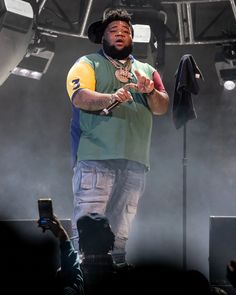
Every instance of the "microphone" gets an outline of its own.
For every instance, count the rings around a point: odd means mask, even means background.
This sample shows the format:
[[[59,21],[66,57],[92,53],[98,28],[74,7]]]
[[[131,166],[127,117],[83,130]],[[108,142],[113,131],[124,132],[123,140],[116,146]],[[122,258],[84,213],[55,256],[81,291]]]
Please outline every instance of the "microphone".
[[[121,103],[120,101],[116,100],[116,101],[111,104],[111,105],[106,108],[103,109],[100,113],[100,115],[107,115],[117,106]]]

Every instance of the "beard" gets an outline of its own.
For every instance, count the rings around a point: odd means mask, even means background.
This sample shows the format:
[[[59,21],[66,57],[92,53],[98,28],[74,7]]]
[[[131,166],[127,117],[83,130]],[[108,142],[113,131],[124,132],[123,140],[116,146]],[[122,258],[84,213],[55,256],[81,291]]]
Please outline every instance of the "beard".
[[[133,49],[133,45],[132,43],[129,45],[120,50],[116,49],[114,45],[111,46],[104,38],[103,43],[103,49],[106,54],[112,58],[115,59],[121,60],[126,58],[132,53]]]

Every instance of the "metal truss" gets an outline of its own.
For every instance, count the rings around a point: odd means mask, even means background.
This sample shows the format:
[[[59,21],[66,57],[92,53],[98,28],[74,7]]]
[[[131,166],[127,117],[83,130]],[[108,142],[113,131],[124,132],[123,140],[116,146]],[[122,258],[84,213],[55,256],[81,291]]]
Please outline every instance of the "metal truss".
[[[194,0],[190,1],[160,1],[167,18],[167,22],[166,24],[168,37],[166,40],[166,45],[187,45],[210,44],[215,44],[231,42],[236,42],[236,31],[224,35],[220,34],[213,37],[207,36],[207,32],[213,29],[214,26],[217,26],[217,21],[225,12],[227,9],[227,17],[230,12],[232,20],[236,27],[236,7],[235,0]],[[77,30],[73,27],[69,19],[60,7],[58,3],[54,0],[53,2],[59,7],[61,13],[61,17],[64,18],[65,22],[69,24],[70,28],[69,30],[61,27],[56,28],[55,26],[48,26],[44,24],[40,24],[36,27],[40,33],[53,37],[57,37],[58,35],[62,35],[80,38],[87,38],[86,31],[89,21],[91,12],[93,5],[97,4],[97,0],[79,1],[77,2],[83,2],[84,8],[84,14],[79,23]],[[201,14],[205,9],[204,4],[212,11],[213,11],[218,3],[222,6],[218,12],[205,26],[199,34],[196,28],[196,18],[201,18]],[[39,19],[47,2],[46,0],[42,0],[39,6]],[[200,20],[197,20],[199,24]],[[223,26],[221,30],[224,30]]]
[[[204,4],[210,4],[212,10],[214,8],[214,4],[221,3],[226,5],[230,8],[231,7],[232,12],[234,19],[236,25],[236,5],[234,0],[196,0],[194,1],[163,1],[162,3],[164,7],[168,5],[172,5],[176,6],[177,17],[178,21],[178,32],[179,40],[176,42],[167,42],[166,45],[186,45],[209,44],[213,44],[220,43],[231,42],[236,39],[232,36],[228,38],[221,38],[213,40],[207,39],[209,40],[201,40],[203,41],[196,40],[196,32],[194,31],[193,10],[193,6],[200,4],[204,9]],[[225,8],[225,6],[215,17],[212,21],[209,22],[205,29],[205,32],[216,24],[217,20],[223,12]],[[195,9],[196,12],[196,6]]]

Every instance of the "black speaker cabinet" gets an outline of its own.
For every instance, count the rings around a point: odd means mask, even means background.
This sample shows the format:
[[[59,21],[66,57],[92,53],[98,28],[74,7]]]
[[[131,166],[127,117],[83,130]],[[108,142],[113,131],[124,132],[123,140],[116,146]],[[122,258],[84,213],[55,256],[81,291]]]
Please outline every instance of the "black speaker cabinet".
[[[210,282],[214,285],[230,285],[230,284],[226,277],[226,267],[230,260],[236,260],[236,216],[210,216],[210,222],[209,245],[209,278]]]

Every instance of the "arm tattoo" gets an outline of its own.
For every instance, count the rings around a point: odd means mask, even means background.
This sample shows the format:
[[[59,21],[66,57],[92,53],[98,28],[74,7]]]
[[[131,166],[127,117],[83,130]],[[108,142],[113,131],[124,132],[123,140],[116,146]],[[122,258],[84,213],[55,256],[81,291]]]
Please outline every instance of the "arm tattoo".
[[[77,101],[76,106],[82,109],[89,111],[96,111],[101,110],[107,107],[112,104],[115,100],[115,98],[113,94],[109,94],[109,96],[102,96],[102,97],[98,95],[98,96],[91,98],[89,96],[83,96],[79,97]]]

